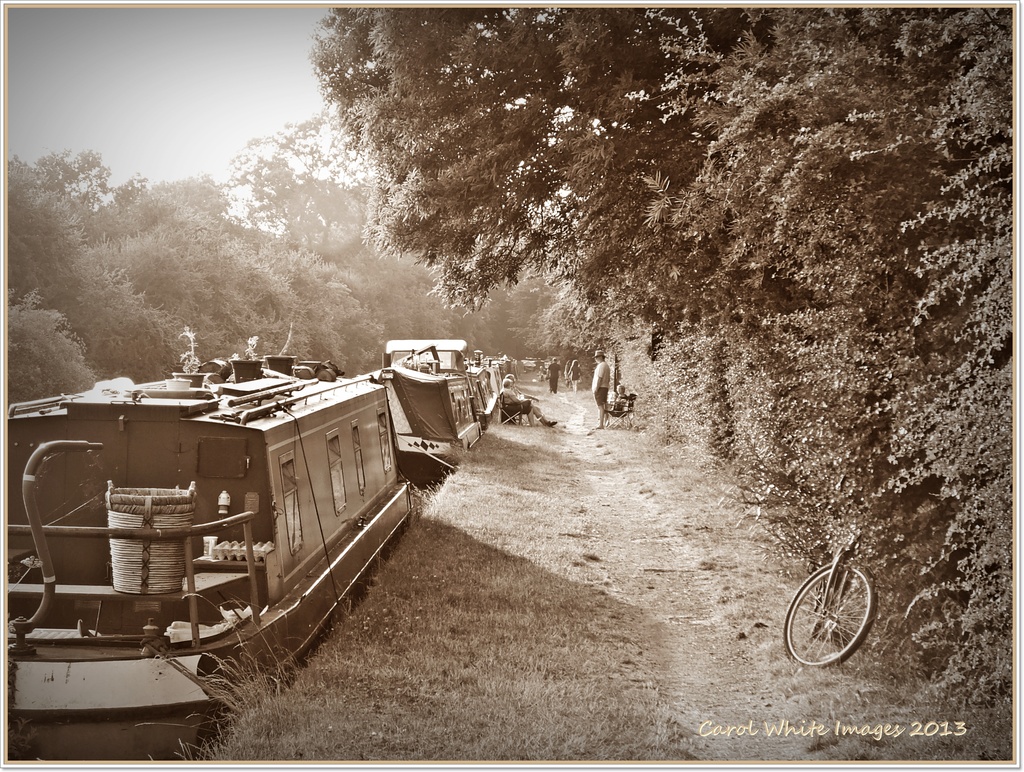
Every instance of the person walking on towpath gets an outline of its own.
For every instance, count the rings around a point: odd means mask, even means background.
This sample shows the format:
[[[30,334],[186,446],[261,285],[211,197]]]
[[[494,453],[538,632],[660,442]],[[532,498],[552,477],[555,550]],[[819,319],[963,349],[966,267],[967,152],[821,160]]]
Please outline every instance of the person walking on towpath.
[[[606,363],[604,351],[598,348],[594,356],[597,363],[595,367],[592,386],[592,390],[599,410],[599,423],[596,429],[604,429],[606,422],[606,408],[611,376],[610,366]]]
[[[577,358],[566,364],[565,380],[571,384],[574,393],[577,393],[580,379],[581,379],[581,369]]]
[[[561,367],[558,358],[553,358],[548,367],[548,374],[549,389],[550,393],[557,394],[559,378],[561,374]]]

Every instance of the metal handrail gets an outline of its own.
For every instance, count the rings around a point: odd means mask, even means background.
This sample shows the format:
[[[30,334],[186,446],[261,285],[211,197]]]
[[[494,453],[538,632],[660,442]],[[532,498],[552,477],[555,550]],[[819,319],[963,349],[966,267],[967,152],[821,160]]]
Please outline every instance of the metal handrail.
[[[275,397],[288,394],[306,386],[318,383],[317,379],[298,379],[282,385],[273,386],[263,390],[235,397],[225,399],[224,404],[228,407],[235,407],[253,402],[258,402]]]
[[[162,541],[178,539],[188,536],[200,536],[250,521],[256,515],[251,510],[214,521],[187,526],[177,526],[165,528],[137,528],[90,526],[76,526],[42,525],[43,532],[47,535],[59,537],[84,538],[95,537],[129,538]],[[11,524],[6,527],[9,533],[23,535],[31,531],[30,525]]]
[[[34,412],[49,407],[57,407],[66,401],[73,399],[74,395],[62,394],[55,397],[50,397],[11,404],[8,409],[8,417],[15,417],[21,413]]]
[[[296,389],[301,389],[314,385],[327,383],[315,378],[311,379],[300,379],[296,378],[285,384],[269,387],[263,390],[240,396],[225,398],[224,405],[231,408],[254,402],[261,402],[265,400],[283,396],[289,398],[275,404],[285,404],[291,399],[298,401],[313,395],[302,394],[292,395]],[[365,374],[360,376],[336,381],[331,384],[331,388],[341,388],[370,378]],[[290,376],[281,375],[282,379]]]
[[[254,539],[251,523],[255,516],[255,512],[247,511],[218,520],[191,526],[178,526],[166,528],[127,528],[88,526],[68,526],[42,525],[42,532],[45,536],[61,538],[125,538],[155,541],[168,541],[183,540],[185,549],[184,565],[193,645],[199,644],[198,611],[191,537],[208,534],[241,524],[243,529],[250,594],[250,604],[254,624],[260,626],[260,616],[255,558],[253,549]],[[8,525],[9,534],[25,534],[31,532],[31,525]],[[45,616],[48,607],[40,617],[38,611],[27,623],[26,634],[36,627]],[[44,583],[44,602],[49,588],[57,583],[55,579],[53,585]],[[48,591],[54,595],[55,588]]]
[[[356,383],[372,380],[369,375],[362,375],[354,378],[336,382],[322,392],[311,394],[285,394],[283,398],[258,407],[250,408],[234,414],[234,418],[243,426],[247,424],[249,420],[262,417],[323,393],[350,386]],[[305,385],[315,384],[319,381],[301,381]]]
[[[14,623],[18,631],[18,622],[23,621],[29,632],[45,617],[53,601],[56,581],[52,561],[35,498],[36,471],[51,454],[64,451],[84,452],[102,449],[103,444],[84,441],[62,440],[41,443],[29,457],[23,475],[22,493],[33,541],[41,566],[43,577],[43,596],[35,613],[27,620],[19,620]]]
[[[252,618],[257,627],[260,621],[252,523],[255,513],[248,511],[203,524],[162,528],[126,528],[43,525],[35,499],[36,471],[47,457],[59,452],[72,451],[85,452],[103,449],[102,443],[74,440],[61,440],[41,443],[30,456],[23,475],[23,497],[29,525],[7,525],[8,534],[31,534],[43,575],[43,591],[39,606],[29,619],[20,617],[12,622],[17,638],[16,648],[25,649],[25,636],[42,622],[48,614],[56,593],[57,581],[46,536],[81,538],[126,538],[159,541],[182,540],[184,544],[186,584],[193,646],[198,646],[200,641],[196,590],[191,537],[199,536],[239,524],[243,525]]]

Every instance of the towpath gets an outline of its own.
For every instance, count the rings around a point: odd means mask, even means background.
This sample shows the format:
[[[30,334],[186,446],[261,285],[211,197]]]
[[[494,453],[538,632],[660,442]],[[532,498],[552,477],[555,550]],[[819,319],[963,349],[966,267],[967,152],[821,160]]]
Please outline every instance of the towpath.
[[[289,689],[267,699],[263,692],[211,756],[217,760],[471,760],[480,758],[582,760],[631,748],[660,763],[889,761],[1008,759],[1011,712],[1000,712],[998,723],[966,715],[954,706],[921,702],[922,684],[906,679],[895,687],[890,677],[900,663],[883,663],[867,648],[840,668],[800,669],[784,652],[780,631],[789,599],[802,579],[799,568],[776,563],[762,550],[766,537],[738,504],[728,476],[701,468],[686,448],[662,448],[640,430],[593,430],[597,412],[589,392],[548,394],[546,383],[524,379],[557,428],[493,425],[461,468],[430,498],[421,521],[413,525],[363,602],[341,623]],[[909,737],[912,722],[967,720],[971,730],[965,737]],[[627,712],[636,740],[607,723],[606,704],[625,701],[640,707]],[[586,707],[543,699],[563,683]],[[567,665],[563,656],[583,630],[575,645],[584,661]],[[567,622],[541,613],[552,607],[574,618]],[[881,736],[885,726],[902,726],[902,737]],[[578,716],[590,717],[589,735],[579,728]],[[855,732],[836,735],[837,723]]]
[[[795,670],[780,658],[780,627],[795,580],[783,580],[766,559],[750,531],[757,526],[736,504],[730,482],[700,469],[683,454],[668,454],[668,464],[652,465],[651,447],[637,432],[619,428],[596,430],[597,414],[590,392],[549,394],[540,382],[529,384],[527,390],[539,396],[547,414],[560,422],[554,430],[502,428],[500,434],[518,430],[518,439],[534,440],[561,450],[568,468],[580,477],[575,504],[576,515],[557,529],[584,558],[577,562],[574,578],[601,586],[610,596],[642,610],[652,623],[644,628],[659,665],[659,690],[676,719],[685,747],[696,760],[756,760],[814,758],[811,740],[795,734],[783,739],[766,736],[764,721],[811,719],[806,704],[783,693],[777,670]],[[709,735],[717,727],[751,727],[760,731],[756,734]]]
[[[546,383],[527,382],[525,390],[540,397],[545,413],[560,422],[556,429],[500,427],[495,435],[545,446],[563,461],[552,483],[573,504],[565,522],[551,529],[550,539],[564,539],[564,549],[579,558],[546,567],[569,578],[601,587],[607,594],[643,612],[646,622],[635,633],[654,659],[659,697],[675,723],[680,758],[712,762],[896,760],[999,758],[990,739],[977,737],[990,727],[975,727],[971,738],[909,736],[914,722],[942,721],[941,715],[964,715],[946,704],[922,704],[919,692],[897,691],[885,674],[895,668],[892,662],[880,665],[867,650],[838,668],[802,668],[786,656],[780,632],[790,598],[805,576],[799,566],[780,564],[765,552],[767,537],[740,503],[729,476],[700,468],[690,450],[658,448],[642,433],[625,429],[594,430],[598,415],[589,391],[548,393]],[[899,736],[881,736],[887,726],[903,728]]]

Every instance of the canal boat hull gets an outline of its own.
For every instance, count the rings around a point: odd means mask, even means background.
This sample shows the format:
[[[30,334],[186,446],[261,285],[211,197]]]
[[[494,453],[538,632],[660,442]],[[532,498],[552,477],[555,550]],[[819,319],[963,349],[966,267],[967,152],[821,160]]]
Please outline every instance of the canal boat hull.
[[[375,518],[349,542],[341,546],[329,567],[296,587],[275,610],[264,613],[258,626],[251,621],[228,629],[216,640],[176,653],[174,644],[161,656],[145,657],[137,646],[104,645],[102,639],[93,639],[96,643],[36,645],[36,653],[11,663],[9,718],[31,729],[32,738],[25,749],[29,756],[50,760],[128,760],[144,758],[174,759],[215,729],[211,722],[220,692],[236,670],[221,668],[225,660],[242,663],[239,672],[244,679],[246,667],[272,668],[289,665],[305,657],[324,631],[330,627],[334,615],[408,517],[410,507],[407,489],[403,485]]]
[[[129,400],[85,397],[12,416],[8,448],[23,456],[26,446],[37,446],[25,470],[26,491],[36,483],[35,455],[47,445],[57,448],[40,497],[43,516],[27,494],[25,507],[13,507],[8,530],[16,554],[27,554],[31,569],[8,589],[8,608],[15,632],[8,635],[8,731],[16,739],[17,757],[50,760],[132,760],[181,758],[211,730],[220,698],[233,679],[294,663],[306,656],[409,520],[413,510],[409,484],[400,478],[393,460],[394,440],[383,389],[364,378],[336,384],[277,379],[194,401],[193,396]],[[133,529],[130,535],[97,523],[96,500],[85,480],[98,474],[135,487],[145,478],[167,486],[151,459],[131,458],[141,441],[159,459],[174,458],[172,473],[193,475],[197,503],[194,524],[164,531]],[[185,577],[179,590],[129,594],[111,587],[105,564],[112,558],[105,537],[136,535],[147,544],[176,539],[185,543]],[[234,534],[244,538],[232,557],[205,554],[202,539],[211,532],[226,545]],[[87,503],[54,504],[73,491],[83,492]],[[83,463],[72,451],[83,444],[98,459]],[[227,511],[233,494],[246,510],[233,515]],[[56,438],[98,436],[102,444]]]
[[[469,371],[470,363],[467,341],[452,339],[388,340],[382,359],[384,367],[373,377],[386,386],[396,432],[399,463],[403,475],[415,485],[422,487],[439,484],[457,466],[464,451],[469,449],[480,439],[487,422],[482,388],[478,376]]]
[[[414,485],[422,487],[438,484],[457,467],[463,453],[474,445],[482,435],[481,425],[474,415],[471,385],[467,376],[455,374],[437,375],[419,372],[401,367],[384,369],[373,376],[386,388],[395,429],[398,463],[404,477]]]

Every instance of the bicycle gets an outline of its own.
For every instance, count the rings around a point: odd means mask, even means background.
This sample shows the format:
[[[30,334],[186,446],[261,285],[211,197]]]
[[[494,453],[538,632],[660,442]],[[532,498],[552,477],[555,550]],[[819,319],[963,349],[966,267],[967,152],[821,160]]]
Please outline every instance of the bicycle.
[[[849,563],[855,554],[856,546],[852,543],[837,550],[831,564],[822,567],[813,572],[797,591],[788,609],[784,624],[784,639],[788,653],[795,661],[808,666],[824,666],[842,663],[852,655],[866,639],[876,617],[876,597],[873,578],[868,570]]]

